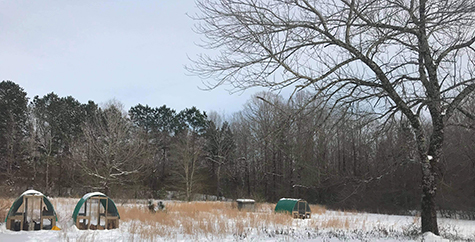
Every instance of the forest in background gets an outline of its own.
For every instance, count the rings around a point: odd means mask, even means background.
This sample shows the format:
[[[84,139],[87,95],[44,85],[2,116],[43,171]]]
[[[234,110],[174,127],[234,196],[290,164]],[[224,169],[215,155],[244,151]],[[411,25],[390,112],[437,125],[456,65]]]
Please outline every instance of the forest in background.
[[[358,108],[339,110],[303,91],[287,99],[274,93],[264,92],[254,95],[239,112],[226,116],[214,112],[206,113],[194,107],[178,111],[165,106],[153,107],[139,104],[126,111],[119,99],[100,105],[92,101],[81,103],[73,97],[61,97],[54,93],[28,100],[26,91],[13,81],[2,81],[0,85],[0,182],[0,194],[15,197],[28,188],[33,188],[51,196],[80,196],[86,192],[101,191],[112,197],[129,198],[165,198],[168,191],[175,191],[181,199],[190,200],[198,193],[230,198],[253,198],[259,201],[275,202],[282,197],[304,198],[311,203],[325,205],[330,208],[351,209],[375,212],[402,213],[420,208],[421,168],[415,149],[415,138],[408,122],[403,118],[395,116],[383,123],[369,115],[359,115]],[[474,122],[461,115],[455,114],[445,132],[446,137],[441,168],[441,180],[437,205],[441,211],[474,211],[475,203],[475,139]],[[465,105],[465,109],[475,114],[475,103],[472,98]],[[430,122],[424,122],[428,133],[430,129]]]

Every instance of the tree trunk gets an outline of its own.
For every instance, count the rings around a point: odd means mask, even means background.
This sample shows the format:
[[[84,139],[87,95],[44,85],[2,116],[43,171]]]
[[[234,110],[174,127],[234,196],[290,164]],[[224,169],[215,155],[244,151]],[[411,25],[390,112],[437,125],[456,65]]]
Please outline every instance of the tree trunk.
[[[63,178],[63,176],[68,176],[67,171],[63,166],[63,162],[64,156],[61,156],[58,161],[59,161],[58,167],[59,165],[59,171],[60,171],[58,175],[58,180],[57,178],[58,184],[57,188],[58,192],[58,196],[62,196],[62,189],[65,184],[65,182]]]
[[[422,193],[421,210],[422,233],[429,232],[439,235],[437,220],[436,202],[435,201],[437,185],[437,175],[434,162],[435,163],[434,159],[430,160],[426,158],[426,161],[422,165],[422,174],[423,172],[422,181]]]
[[[108,184],[108,181],[104,187],[104,190],[105,194],[109,196],[110,195],[111,196],[110,192],[110,188]]]
[[[46,165],[45,180],[45,190],[46,194],[49,194],[48,189],[49,191],[49,155],[47,158]]]
[[[216,172],[217,178],[217,190],[216,195],[217,193],[217,200],[220,200],[220,198],[222,195],[221,191],[220,176],[221,163],[220,162],[217,166],[217,174]]]
[[[246,173],[247,187],[247,195],[250,196],[251,194],[251,168],[249,162],[251,161],[246,159],[245,161],[246,163],[246,169],[247,175]]]
[[[422,190],[421,213],[421,227],[422,233],[429,232],[439,235],[437,219],[436,195],[439,176],[439,163],[442,152],[442,146],[444,138],[443,122],[442,117],[433,116],[433,129],[427,154],[420,152],[422,164]]]

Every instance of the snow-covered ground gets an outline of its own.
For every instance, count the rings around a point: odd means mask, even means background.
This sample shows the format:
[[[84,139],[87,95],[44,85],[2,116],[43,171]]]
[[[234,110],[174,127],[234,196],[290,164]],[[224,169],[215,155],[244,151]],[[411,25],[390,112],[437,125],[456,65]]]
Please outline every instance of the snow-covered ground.
[[[289,219],[281,215],[273,214],[272,205],[261,206],[256,212],[237,212],[231,204],[226,212],[199,211],[199,206],[194,207],[198,210],[191,210],[182,214],[173,210],[173,206],[180,202],[166,201],[167,208],[172,208],[165,214],[146,214],[135,217],[121,213],[120,227],[118,229],[99,231],[78,230],[72,223],[71,214],[78,199],[54,198],[52,200],[58,215],[60,231],[23,231],[17,232],[6,230],[5,225],[0,224],[0,241],[135,241],[292,241],[475,241],[475,221],[444,219],[439,219],[439,226],[442,237],[428,233],[420,235],[420,219],[416,217],[323,210],[319,212],[314,212],[311,219]],[[125,203],[117,203],[119,210],[140,209],[131,211],[135,213],[141,211],[145,212],[145,202],[130,201]],[[146,219],[151,217],[154,221],[150,222]],[[211,207],[217,207],[215,202]],[[151,216],[144,219],[143,216]]]

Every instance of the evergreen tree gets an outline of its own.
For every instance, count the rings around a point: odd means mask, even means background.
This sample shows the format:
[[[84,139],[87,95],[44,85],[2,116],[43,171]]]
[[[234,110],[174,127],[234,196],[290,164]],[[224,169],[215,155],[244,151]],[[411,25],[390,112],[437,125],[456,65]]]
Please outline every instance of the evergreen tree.
[[[39,158],[40,164],[45,167],[45,187],[47,193],[53,181],[57,186],[59,195],[62,195],[62,187],[71,187],[74,180],[74,164],[70,164],[72,153],[72,147],[82,135],[82,130],[81,128],[85,121],[88,114],[88,109],[93,110],[95,105],[91,101],[85,106],[71,96],[61,98],[56,93],[50,93],[40,98],[39,96],[35,96],[32,102],[32,109],[34,120],[36,146],[40,156]],[[49,169],[52,164],[54,169]]]
[[[12,178],[15,171],[19,169],[23,160],[26,158],[27,154],[25,151],[25,140],[28,135],[28,127],[27,123],[28,117],[28,110],[27,106],[28,100],[26,96],[28,94],[19,85],[11,81],[2,81],[0,84],[0,172],[7,174],[7,177]]]

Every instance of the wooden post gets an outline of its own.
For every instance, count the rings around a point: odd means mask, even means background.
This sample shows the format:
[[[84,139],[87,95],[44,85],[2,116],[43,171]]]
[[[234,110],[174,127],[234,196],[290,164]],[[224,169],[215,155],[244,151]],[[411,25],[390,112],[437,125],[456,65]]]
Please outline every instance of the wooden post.
[[[20,231],[23,230],[23,225],[24,221],[26,218],[27,203],[26,202],[27,198],[26,200],[26,196],[23,196],[23,214],[22,218],[20,222]]]
[[[90,229],[91,219],[91,212],[92,212],[91,208],[92,210],[91,205],[93,203],[89,203],[89,212],[90,210],[89,215],[88,217],[87,214],[86,214],[88,222],[87,224],[87,228],[88,230]]]
[[[105,229],[108,229],[108,213],[107,215],[108,211],[108,199],[106,198],[105,214]]]
[[[40,198],[40,230],[44,229],[43,228],[43,208],[42,210],[43,206],[43,200],[44,199]]]

